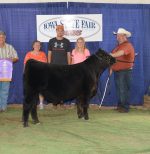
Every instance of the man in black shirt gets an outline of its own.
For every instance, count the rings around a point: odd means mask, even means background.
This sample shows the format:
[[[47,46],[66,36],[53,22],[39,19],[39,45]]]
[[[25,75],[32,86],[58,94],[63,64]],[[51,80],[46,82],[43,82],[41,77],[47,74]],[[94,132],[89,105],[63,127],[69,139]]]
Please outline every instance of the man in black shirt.
[[[64,26],[62,25],[57,25],[56,28],[56,32],[57,36],[56,37],[49,40],[48,47],[48,63],[64,65],[71,64],[71,58],[70,54],[71,50],[71,45],[69,40],[63,37],[64,35]],[[64,104],[62,100],[61,102],[58,102],[58,104],[62,105]],[[55,105],[57,106],[57,102]]]
[[[66,64],[70,64],[71,59],[70,56],[71,47],[70,42],[69,40],[63,37],[64,35],[64,26],[62,25],[58,25],[56,27],[56,31],[57,35],[56,37],[49,40],[48,47],[48,63],[57,64],[62,64],[62,65]]]

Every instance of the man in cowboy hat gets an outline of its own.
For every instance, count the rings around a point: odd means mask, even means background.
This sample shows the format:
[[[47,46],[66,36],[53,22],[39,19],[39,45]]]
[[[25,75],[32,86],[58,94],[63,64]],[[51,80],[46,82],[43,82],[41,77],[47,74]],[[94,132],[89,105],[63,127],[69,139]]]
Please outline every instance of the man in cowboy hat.
[[[113,32],[114,35],[116,35],[116,38],[118,42],[117,46],[113,49],[111,55],[117,59],[117,63],[116,63],[112,66],[110,70],[110,75],[114,70],[114,74],[116,89],[117,97],[118,101],[117,110],[120,112],[129,112],[129,101],[131,82],[132,71],[134,60],[135,54],[133,45],[128,41],[128,38],[131,37],[131,32],[130,32],[123,28],[119,28],[117,32]]]

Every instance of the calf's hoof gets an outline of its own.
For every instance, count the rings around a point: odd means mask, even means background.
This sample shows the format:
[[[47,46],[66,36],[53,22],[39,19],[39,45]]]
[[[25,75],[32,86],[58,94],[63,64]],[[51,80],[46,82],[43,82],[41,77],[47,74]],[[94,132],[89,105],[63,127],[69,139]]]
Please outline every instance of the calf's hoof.
[[[23,125],[23,127],[29,127],[28,123],[26,122],[24,122]]]
[[[39,120],[35,120],[31,123],[36,124],[40,124]]]
[[[89,117],[87,116],[84,117],[85,120],[89,120]]]
[[[83,114],[79,114],[78,117],[79,119],[83,118]]]

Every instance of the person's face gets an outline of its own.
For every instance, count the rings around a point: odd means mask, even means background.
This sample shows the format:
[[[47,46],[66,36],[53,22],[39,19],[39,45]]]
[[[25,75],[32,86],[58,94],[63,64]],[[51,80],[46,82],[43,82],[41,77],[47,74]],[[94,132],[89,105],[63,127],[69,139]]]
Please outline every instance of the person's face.
[[[124,34],[117,34],[117,41],[120,43],[124,42],[126,39],[126,35]]]
[[[6,37],[5,35],[0,35],[0,45],[3,45],[5,43]]]
[[[79,39],[77,42],[77,47],[79,48],[83,48],[85,44],[84,41]]]
[[[58,37],[63,37],[64,35],[64,30],[62,29],[58,29],[56,30],[57,36]]]
[[[40,42],[35,42],[33,45],[33,49],[37,51],[39,51],[41,47],[41,46]]]

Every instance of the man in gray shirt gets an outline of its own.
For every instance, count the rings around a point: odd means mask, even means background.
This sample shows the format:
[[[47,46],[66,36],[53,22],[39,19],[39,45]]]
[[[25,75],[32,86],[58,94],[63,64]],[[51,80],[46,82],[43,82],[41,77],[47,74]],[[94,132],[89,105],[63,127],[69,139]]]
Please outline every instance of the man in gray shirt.
[[[3,59],[9,60],[14,63],[14,62],[18,61],[18,56],[16,51],[12,45],[6,43],[6,36],[5,32],[1,31],[0,32],[0,60],[5,60]],[[11,79],[10,81],[10,79],[0,78],[0,112],[2,112],[6,110],[7,108],[7,102],[9,90],[10,84]],[[1,71],[3,68],[0,68]],[[3,67],[3,65],[1,66]]]

